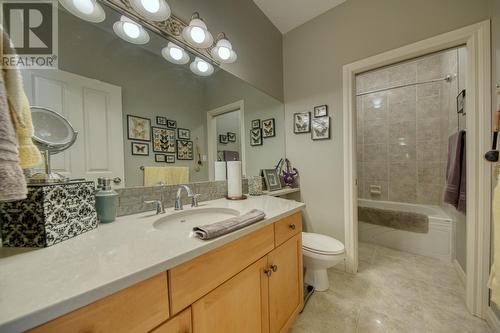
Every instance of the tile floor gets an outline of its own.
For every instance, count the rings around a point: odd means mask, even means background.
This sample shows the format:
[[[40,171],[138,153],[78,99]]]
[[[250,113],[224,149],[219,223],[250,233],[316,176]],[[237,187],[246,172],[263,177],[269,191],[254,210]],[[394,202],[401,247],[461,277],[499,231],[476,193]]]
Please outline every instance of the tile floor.
[[[464,289],[452,265],[433,259],[366,243],[360,243],[359,252],[360,259],[359,274],[353,275],[334,269],[328,271],[332,288],[328,291],[314,293],[302,314],[300,315],[290,333],[314,333],[385,332],[409,333],[413,332],[424,333],[480,333],[491,332],[487,323],[469,314],[465,308],[464,297]]]

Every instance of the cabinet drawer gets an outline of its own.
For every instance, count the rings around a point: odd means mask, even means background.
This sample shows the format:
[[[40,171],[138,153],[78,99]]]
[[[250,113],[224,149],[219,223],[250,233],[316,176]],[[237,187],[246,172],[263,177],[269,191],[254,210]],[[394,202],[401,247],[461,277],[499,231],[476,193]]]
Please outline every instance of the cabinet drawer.
[[[148,332],[169,318],[168,290],[166,273],[162,273],[154,277],[139,283],[72,312],[33,329],[28,332],[51,332],[78,333],[82,332],[89,333],[128,332]]]
[[[169,277],[170,297],[172,314],[175,314],[187,307],[257,260],[264,256],[274,248],[274,228],[272,224],[196,258],[188,262],[174,268],[169,271]]]
[[[274,224],[275,228],[275,243],[276,247],[280,245],[295,235],[302,232],[302,212],[298,212],[294,214],[284,218]]]
[[[192,321],[191,308],[188,308],[176,316],[172,318],[165,323],[155,329],[150,333],[192,333]]]

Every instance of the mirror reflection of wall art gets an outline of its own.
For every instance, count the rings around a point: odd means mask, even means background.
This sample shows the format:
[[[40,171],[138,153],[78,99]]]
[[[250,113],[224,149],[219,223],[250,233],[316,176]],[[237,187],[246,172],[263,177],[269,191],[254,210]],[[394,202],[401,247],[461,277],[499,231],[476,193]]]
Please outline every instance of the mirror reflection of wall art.
[[[190,138],[190,130],[188,129],[179,128],[177,129],[178,133],[178,139],[187,140],[191,139]]]
[[[132,147],[132,155],[147,156],[149,156],[149,144],[145,143],[133,142],[131,143]]]
[[[155,154],[155,162],[165,162],[166,156],[167,155],[161,154]]]
[[[267,188],[268,191],[274,191],[279,190],[282,188],[280,179],[278,173],[276,169],[265,169],[264,168],[263,173]]]
[[[182,140],[177,140],[177,159],[180,160],[193,160],[193,143],[192,141]]]
[[[250,142],[251,146],[259,146],[263,144],[262,135],[262,130],[261,128],[257,128],[255,129],[251,129],[250,132]]]
[[[252,120],[251,124],[251,128],[253,129],[258,128],[260,128],[261,124],[260,126],[260,119],[255,119],[257,120]]]
[[[168,163],[175,163],[175,155],[166,155],[166,159],[165,162]]]
[[[175,129],[177,126],[177,122],[174,120],[167,120],[167,122],[166,126],[169,128]]]
[[[231,132],[227,132],[227,138],[228,142],[236,142],[236,133]]]
[[[294,116],[294,133],[298,134],[305,133],[309,133],[310,131],[310,112],[303,112],[301,113],[295,113]]]
[[[330,139],[330,117],[321,117],[317,118],[313,118],[312,121],[312,139],[315,140],[321,140]]]
[[[166,117],[158,116],[156,118],[156,124],[162,126],[166,126],[167,124],[167,119]]]
[[[175,153],[175,130],[164,128],[152,127],[153,135],[153,151],[163,153]]]
[[[219,135],[219,143],[223,144],[227,144],[228,143],[228,139],[227,135],[221,135],[223,134]]]
[[[273,118],[265,120],[262,121],[262,134],[263,138],[266,138],[275,137],[276,133],[275,132],[275,119]]]
[[[139,117],[130,115],[127,115],[127,119],[128,127],[127,125],[128,133],[128,140],[151,141],[151,120],[146,118]]]
[[[328,109],[327,105],[322,105],[318,106],[315,106],[314,109],[314,117],[323,117],[328,115]]]

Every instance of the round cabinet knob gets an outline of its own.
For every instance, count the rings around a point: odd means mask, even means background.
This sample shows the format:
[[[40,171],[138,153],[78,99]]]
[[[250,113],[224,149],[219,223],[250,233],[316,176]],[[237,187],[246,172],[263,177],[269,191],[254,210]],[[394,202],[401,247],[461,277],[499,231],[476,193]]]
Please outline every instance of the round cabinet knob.
[[[274,264],[270,266],[270,267],[272,271],[272,272],[276,272],[278,270],[278,266]]]
[[[272,274],[272,270],[270,269],[265,269],[264,272],[269,278]]]
[[[119,185],[122,181],[120,177],[116,177],[112,179],[114,183],[114,184]]]
[[[296,229],[296,225],[294,224],[290,224],[289,227],[291,230],[295,230]]]

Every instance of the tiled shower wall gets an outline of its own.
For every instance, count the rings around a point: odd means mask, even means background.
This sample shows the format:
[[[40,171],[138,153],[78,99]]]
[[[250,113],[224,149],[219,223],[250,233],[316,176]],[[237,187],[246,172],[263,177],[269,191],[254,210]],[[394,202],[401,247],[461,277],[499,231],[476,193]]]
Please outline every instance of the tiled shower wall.
[[[368,199],[441,205],[444,184],[449,134],[457,130],[456,96],[458,92],[458,69],[459,49],[454,49],[444,52],[430,55],[410,61],[358,75],[356,79],[357,93],[357,111],[358,134],[357,139],[359,197]],[[443,78],[452,74],[451,82],[441,81],[386,90],[382,92],[366,93],[374,90]],[[460,127],[464,126],[462,117]]]

